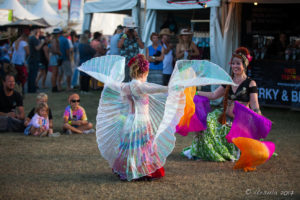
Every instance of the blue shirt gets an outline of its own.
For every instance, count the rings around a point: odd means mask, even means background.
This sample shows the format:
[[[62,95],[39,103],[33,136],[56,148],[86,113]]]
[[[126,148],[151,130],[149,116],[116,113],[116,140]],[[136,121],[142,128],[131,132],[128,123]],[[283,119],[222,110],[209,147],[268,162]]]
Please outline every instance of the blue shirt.
[[[96,50],[94,49],[88,44],[79,43],[78,47],[79,53],[79,65],[80,65],[88,60],[89,60],[94,57],[95,53],[96,55]],[[85,73],[80,71],[80,75],[87,76],[87,74]]]
[[[110,42],[111,40],[110,45],[110,55],[120,55],[120,49],[118,47],[118,42],[120,38],[120,34],[116,34],[112,36]]]
[[[159,57],[161,55],[162,47],[160,44],[157,48],[158,49],[154,49],[152,45],[148,47],[148,50],[149,56],[154,56]],[[163,63],[162,61],[158,62],[158,61],[156,62],[150,62],[150,64],[149,69],[152,70],[163,70]],[[160,54],[159,52],[160,50]]]
[[[61,35],[59,38],[60,51],[62,54],[62,60],[69,60],[69,55],[68,57],[66,51],[70,49],[68,39]]]
[[[28,41],[30,53],[28,58],[28,62],[33,63],[38,63],[40,59],[40,55],[39,50],[36,50],[36,48],[40,43],[40,41],[34,36],[30,36]]]

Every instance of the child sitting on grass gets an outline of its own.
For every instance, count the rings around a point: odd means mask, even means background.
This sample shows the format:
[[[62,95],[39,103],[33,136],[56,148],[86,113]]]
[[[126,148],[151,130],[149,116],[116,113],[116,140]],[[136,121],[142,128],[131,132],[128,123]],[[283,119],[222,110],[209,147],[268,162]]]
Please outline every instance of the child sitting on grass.
[[[39,105],[41,103],[46,103],[47,105],[48,101],[48,95],[45,93],[40,93],[37,95],[36,102],[37,104],[35,105]],[[29,113],[26,118],[24,124],[27,127],[30,121],[34,115],[35,113],[35,108],[36,110],[35,106]],[[49,127],[53,129],[53,118],[52,113],[50,107],[49,109]]]
[[[49,135],[53,134],[53,129],[51,128],[49,128],[49,120],[48,116],[49,110],[48,105],[45,103],[41,103],[37,105],[36,112],[33,117],[30,121],[27,127],[24,132],[26,136],[27,135],[42,136],[46,136],[48,133]]]
[[[46,103],[47,105],[48,99],[48,95],[45,93],[40,93],[37,95],[36,102],[37,104],[35,105],[39,105],[41,103]],[[26,118],[24,123],[25,127],[27,127],[33,117],[35,113],[36,107],[34,107],[29,113]],[[48,115],[49,121],[49,128],[53,130],[53,118],[52,113],[50,107],[49,109]],[[56,133],[50,134],[47,136],[52,137],[56,137],[60,136],[60,133],[58,132]]]
[[[64,123],[63,127],[64,131],[68,134],[76,133],[77,134],[88,134],[93,133],[96,131],[91,127],[93,127],[92,123],[88,122],[86,114],[84,108],[79,105],[80,101],[80,98],[78,94],[75,93],[70,95],[68,100],[70,105],[67,106],[64,113]]]

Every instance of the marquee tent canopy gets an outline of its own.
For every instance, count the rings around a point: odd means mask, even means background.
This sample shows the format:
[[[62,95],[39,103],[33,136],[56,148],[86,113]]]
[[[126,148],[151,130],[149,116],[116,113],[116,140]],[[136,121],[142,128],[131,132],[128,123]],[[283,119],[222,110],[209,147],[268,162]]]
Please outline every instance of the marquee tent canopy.
[[[59,24],[63,22],[63,20],[59,15],[49,4],[47,0],[39,0],[37,4],[31,9],[32,14],[33,14],[39,17],[40,18],[44,18],[50,25],[54,26]]]
[[[137,0],[98,0],[100,1],[86,2],[84,6],[84,13],[97,13],[112,12],[124,10],[130,10],[137,5]]]
[[[205,7],[198,4],[194,1],[196,3],[191,3],[193,1],[189,1],[190,3],[188,4],[184,4],[170,3],[169,4],[167,0],[147,0],[147,8],[146,19],[142,37],[144,42],[145,42],[145,46],[149,46],[151,43],[150,38],[150,34],[159,30],[156,30],[157,14],[157,10],[183,10],[198,9],[202,9]],[[220,0],[211,0],[209,1],[205,1],[206,3],[206,7],[216,7],[220,6]]]
[[[93,13],[115,13],[128,14],[132,16],[136,24],[139,25],[138,9],[137,6],[138,1],[136,0],[97,0],[99,1],[88,2],[84,4],[84,16],[83,29],[81,30],[85,30],[90,29]]]
[[[31,20],[41,18],[31,13],[22,6],[18,1],[19,0],[5,0],[5,1],[1,6],[0,4],[0,9],[9,9],[13,10],[13,16],[19,19],[27,19]]]
[[[190,2],[186,4],[174,3],[168,3],[168,0],[147,0],[147,9],[158,10],[179,10],[196,9],[200,9],[204,7],[200,5],[195,1],[188,1],[186,2]],[[203,1],[207,6],[208,7],[216,7],[220,6],[220,0],[211,0],[209,1]]]

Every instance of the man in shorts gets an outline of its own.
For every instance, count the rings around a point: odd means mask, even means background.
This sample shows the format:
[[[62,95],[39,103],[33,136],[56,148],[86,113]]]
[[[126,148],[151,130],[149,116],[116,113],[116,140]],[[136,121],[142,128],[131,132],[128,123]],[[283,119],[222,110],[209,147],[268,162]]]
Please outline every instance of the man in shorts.
[[[58,87],[60,91],[61,87],[61,82],[64,74],[66,76],[67,86],[67,88],[68,92],[71,88],[71,84],[72,70],[70,59],[71,60],[70,52],[71,52],[71,45],[69,41],[65,36],[66,32],[63,32],[59,37],[59,39],[60,51],[62,55],[61,60],[62,58],[62,62],[60,68],[60,72]]]

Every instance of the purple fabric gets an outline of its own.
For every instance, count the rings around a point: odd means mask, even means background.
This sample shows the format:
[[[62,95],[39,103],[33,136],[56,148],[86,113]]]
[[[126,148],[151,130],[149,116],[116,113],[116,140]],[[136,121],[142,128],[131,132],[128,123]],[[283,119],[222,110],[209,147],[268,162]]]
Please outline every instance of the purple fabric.
[[[229,132],[226,136],[227,141],[232,144],[232,139],[238,137],[244,137],[248,138],[257,139],[258,140],[262,138],[266,138],[271,129],[272,123],[270,120],[263,116],[256,113],[250,109],[243,105],[235,101],[235,104],[233,112],[235,116],[233,121],[232,126]]]
[[[200,122],[202,127],[203,127],[201,131],[207,129],[207,116],[210,111],[210,102],[208,98],[203,96],[196,95],[194,98],[195,108],[196,109],[195,112]]]
[[[201,96],[195,95],[193,100],[195,104],[195,114],[191,117],[189,128],[187,125],[181,126],[176,125],[176,132],[181,135],[183,136],[187,136],[189,132],[193,132],[202,131],[206,129],[207,127],[207,115],[210,110],[210,108],[209,99],[205,97]]]
[[[176,132],[181,135],[183,136],[187,136],[189,132],[194,132],[204,130],[202,125],[198,118],[197,118],[196,114],[194,114],[191,119],[190,122],[189,128],[187,125],[182,126],[178,126],[177,124],[176,128]]]

